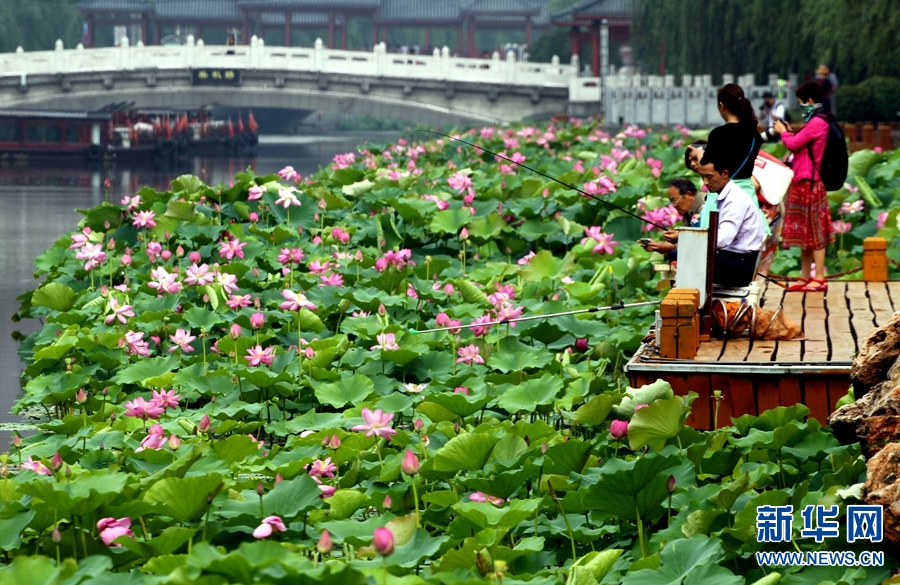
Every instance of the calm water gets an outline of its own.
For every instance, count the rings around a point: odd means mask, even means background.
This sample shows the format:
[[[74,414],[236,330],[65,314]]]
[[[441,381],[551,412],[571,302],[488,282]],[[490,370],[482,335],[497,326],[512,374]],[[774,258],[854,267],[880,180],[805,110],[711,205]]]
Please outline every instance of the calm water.
[[[17,355],[17,344],[10,335],[16,330],[28,335],[41,324],[31,320],[13,323],[10,318],[19,308],[17,296],[35,287],[34,264],[36,257],[69,231],[74,231],[82,216],[74,210],[93,207],[104,200],[104,179],[111,179],[110,201],[119,202],[124,195],[132,195],[145,185],[164,192],[172,179],[186,173],[198,175],[207,185],[226,183],[238,172],[250,167],[259,174],[275,172],[289,164],[304,176],[329,163],[335,154],[355,151],[366,139],[382,143],[392,138],[385,135],[359,135],[335,137],[263,137],[254,158],[194,158],[186,160],[178,168],[118,167],[101,170],[58,166],[20,167],[0,166],[0,302],[0,422],[19,422],[10,409],[21,393],[20,376],[24,366]],[[6,449],[8,433],[0,432],[0,449]]]

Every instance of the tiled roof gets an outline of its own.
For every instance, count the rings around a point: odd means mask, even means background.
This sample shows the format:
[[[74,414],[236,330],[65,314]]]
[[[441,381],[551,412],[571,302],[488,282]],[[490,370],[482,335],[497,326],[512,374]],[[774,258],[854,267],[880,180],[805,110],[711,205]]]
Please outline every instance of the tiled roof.
[[[286,9],[294,8],[298,10],[306,10],[324,7],[333,8],[378,8],[381,4],[382,0],[239,0],[239,4],[242,8],[275,9],[283,8]],[[421,0],[425,2],[429,0]]]
[[[631,17],[633,13],[633,0],[585,0],[565,10],[552,14],[551,21],[567,21],[575,19],[588,19],[594,17],[598,18],[609,17]]]
[[[164,19],[191,18],[228,19],[243,20],[243,15],[238,6],[237,0],[156,0],[155,14]]]
[[[291,21],[292,25],[317,25],[328,26],[328,13],[306,12],[294,12]],[[262,12],[258,20],[259,23],[267,26],[284,25],[284,12]],[[344,25],[344,15],[335,14],[335,23],[338,25]]]
[[[375,16],[375,20],[380,22],[389,21],[434,21],[457,22],[461,19],[460,8],[461,0],[441,0],[430,2],[423,0],[382,0],[381,6]]]
[[[464,3],[461,11],[465,14],[501,14],[509,16],[518,15],[538,15],[541,9],[533,3],[526,0],[470,0]]]
[[[153,6],[147,0],[84,0],[78,4],[79,10],[83,12],[127,12],[131,13],[140,12],[153,12]]]

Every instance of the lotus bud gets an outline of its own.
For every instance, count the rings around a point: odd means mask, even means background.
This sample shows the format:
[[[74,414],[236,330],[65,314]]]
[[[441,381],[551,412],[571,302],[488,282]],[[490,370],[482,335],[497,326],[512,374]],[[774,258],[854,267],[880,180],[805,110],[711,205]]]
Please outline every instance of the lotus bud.
[[[378,553],[384,557],[391,555],[394,551],[394,534],[387,528],[381,527],[374,530],[372,545]]]
[[[588,347],[588,342],[586,338],[576,339],[575,346],[575,350],[579,352],[583,352],[587,351]]]
[[[275,486],[284,481],[283,477],[280,473],[276,473],[276,475],[273,484]]]
[[[383,303],[380,303],[378,309],[378,315],[383,317],[386,316],[386,309]]]
[[[265,317],[263,313],[258,312],[251,315],[250,320],[251,327],[258,330],[258,329],[262,328],[265,322]]]
[[[104,285],[105,286],[101,286],[101,296],[106,299],[109,295],[109,291],[108,287]]]
[[[82,387],[76,394],[75,398],[77,403],[82,404],[86,403],[87,399],[87,396],[85,391]]]
[[[315,356],[315,352],[313,348],[311,347],[307,347],[304,351],[304,355],[309,359],[313,359]]]
[[[160,255],[160,257],[165,261],[169,261],[172,257],[172,253],[168,250],[163,250]]]
[[[457,435],[460,431],[460,427],[461,428],[458,422],[454,423],[454,431]]]
[[[63,460],[58,450],[51,459],[51,466],[53,469],[55,471],[61,468],[63,464]]]
[[[468,239],[469,235],[469,234],[468,230],[464,227],[460,230],[459,239],[464,241]]]
[[[544,455],[547,453],[548,449],[548,444],[545,442],[544,441],[541,445],[540,450],[542,455]]]
[[[109,388],[105,386],[102,392],[102,393],[104,396],[105,397],[109,395]]]
[[[401,471],[407,475],[414,476],[419,472],[420,464],[419,460],[412,450],[407,449],[404,454],[401,464]]]
[[[203,297],[203,302],[205,303],[209,303],[210,298],[208,294],[204,294]]]
[[[297,231],[298,235],[302,235],[304,231],[304,229],[302,226],[298,226],[297,229]]]
[[[104,442],[101,441],[98,446],[98,450],[101,451],[105,450],[105,447]]]
[[[260,306],[260,301],[259,297],[256,297],[254,300],[254,307],[257,309],[259,309],[261,305]]]
[[[201,259],[201,257],[200,253],[196,251],[192,251],[189,255],[189,258],[192,263],[199,263]]]
[[[259,217],[257,213],[252,211],[249,215],[249,220],[250,222],[255,224],[259,221]]]
[[[111,226],[110,222],[107,219],[104,223],[104,228],[105,230],[109,230]]]
[[[185,254],[185,251],[182,245],[178,245],[176,249],[175,255],[179,258],[183,258]]]
[[[169,240],[171,237],[169,232],[167,231],[165,231],[164,234],[164,238],[165,240]]]
[[[107,249],[111,251],[115,249],[116,245],[115,240],[111,237],[107,244]]]
[[[168,443],[170,448],[174,451],[178,450],[180,446],[181,442],[180,438],[176,434],[171,434]]]
[[[720,390],[714,390],[713,393],[714,398],[718,399],[722,397],[722,391]]]
[[[318,213],[315,213],[314,215],[314,219],[315,221],[319,221],[320,217]],[[316,243],[315,241],[314,243]]]
[[[312,239],[312,243],[317,245],[322,243],[322,239],[320,236],[316,236]]]
[[[265,493],[265,489],[262,483],[258,482],[256,486],[256,491],[259,496],[261,496]]]
[[[238,339],[241,335],[242,331],[240,325],[235,323],[230,326],[229,331],[229,336],[234,340]]]
[[[329,439],[328,447],[334,450],[339,449],[341,445],[341,441],[338,435],[336,434]]]
[[[414,423],[414,428],[417,432],[419,431],[423,428],[424,424],[423,420],[421,418],[417,418],[415,422]]]
[[[326,209],[327,207],[327,203],[324,199],[320,199],[318,203],[318,208],[321,209]]]
[[[364,258],[363,254],[362,254],[361,250],[358,249],[355,254],[354,258],[357,262],[361,262]]]
[[[628,422],[623,420],[615,420],[611,423],[610,430],[610,436],[615,440],[620,440],[624,438],[627,434],[628,426]]]
[[[199,423],[197,427],[197,430],[202,433],[206,433],[210,428],[210,418],[208,414],[204,414]]]
[[[675,490],[677,485],[676,478],[672,475],[670,475],[667,482],[667,491],[672,494]]]
[[[51,538],[53,543],[58,545],[61,541],[61,534],[58,528],[58,527],[55,526],[52,531],[51,534]]]
[[[110,420],[113,421],[117,418],[117,414],[116,412],[112,412],[110,415]]]
[[[69,478],[71,477],[72,473],[71,467],[68,465],[66,465],[64,474],[65,474],[66,477]]]
[[[15,434],[12,441],[14,446],[18,449],[20,449],[22,445],[22,441],[21,437],[17,434]]]
[[[108,178],[107,177],[104,181],[103,186],[104,184],[104,188],[108,189],[112,187],[111,186],[112,184],[110,179]]]
[[[317,543],[316,547],[319,553],[323,555],[327,555],[332,551],[333,545],[332,540],[328,531],[324,530]]]
[[[391,509],[393,504],[391,497],[388,495],[386,495],[383,501],[383,507],[386,511],[387,510]]]

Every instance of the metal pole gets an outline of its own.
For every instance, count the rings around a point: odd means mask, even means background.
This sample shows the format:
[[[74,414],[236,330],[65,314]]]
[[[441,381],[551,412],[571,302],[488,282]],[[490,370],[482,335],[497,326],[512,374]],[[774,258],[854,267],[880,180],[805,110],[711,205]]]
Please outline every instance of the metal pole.
[[[487,327],[509,323],[516,323],[530,320],[551,318],[586,313],[591,313],[606,310],[618,310],[659,304],[661,301],[650,301],[638,303],[624,304],[578,310],[542,315],[535,315],[513,319],[492,322],[468,324],[451,327],[446,327],[430,329],[421,331],[413,329],[409,329],[410,333],[415,334],[428,333],[461,329],[480,327]]]

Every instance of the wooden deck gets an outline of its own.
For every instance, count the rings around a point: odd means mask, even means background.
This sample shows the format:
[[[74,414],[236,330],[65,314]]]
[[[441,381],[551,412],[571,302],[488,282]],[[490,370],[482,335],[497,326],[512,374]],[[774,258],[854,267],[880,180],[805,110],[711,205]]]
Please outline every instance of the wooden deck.
[[[693,391],[700,395],[688,422],[697,428],[712,428],[713,390],[723,391],[718,425],[728,424],[730,417],[745,414],[757,414],[779,405],[806,404],[814,417],[824,424],[838,399],[845,395],[849,387],[849,370],[852,359],[871,330],[887,322],[900,307],[900,282],[832,281],[826,293],[785,292],[783,288],[768,283],[764,291],[760,305],[773,310],[781,305],[787,316],[802,325],[806,338],[789,341],[713,340],[701,343],[696,360],[662,360],[653,347],[643,347],[625,367],[632,385],[638,386],[663,378],[670,382],[678,395]]]

